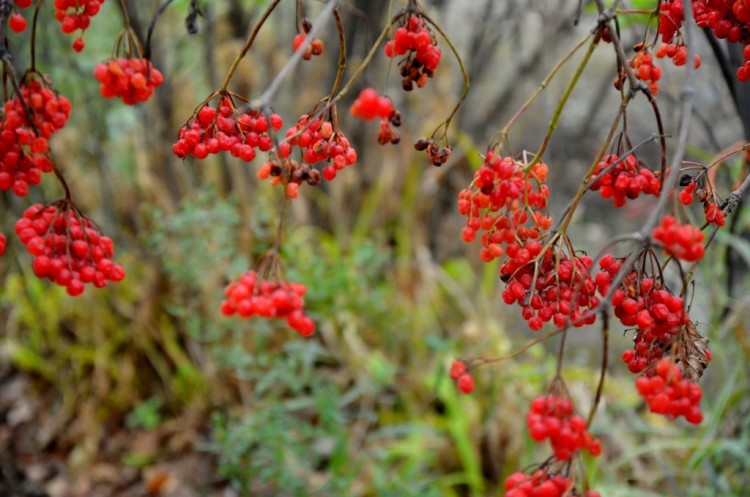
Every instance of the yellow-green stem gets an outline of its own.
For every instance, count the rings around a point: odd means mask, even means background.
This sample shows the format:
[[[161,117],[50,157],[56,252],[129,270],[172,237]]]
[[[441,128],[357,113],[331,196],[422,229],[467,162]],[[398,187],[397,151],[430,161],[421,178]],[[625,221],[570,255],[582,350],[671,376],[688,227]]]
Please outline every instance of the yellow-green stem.
[[[444,127],[444,135],[446,135],[452,120],[458,111],[466,97],[470,88],[470,82],[467,70],[461,57],[452,41],[446,34],[438,24],[437,24],[429,17],[422,12],[421,16],[438,32],[448,45],[457,61],[458,62],[464,83],[461,96],[453,109],[451,113],[441,125],[439,125],[433,133],[433,136],[442,127]]]
[[[506,125],[501,131],[497,140],[497,146],[499,150],[511,129],[524,112],[529,108],[541,93],[546,88],[557,73],[584,44],[593,34],[588,33],[561,59],[560,59],[538,87],[527,99],[511,118]]]
[[[585,54],[574,75],[558,103],[544,139],[543,143],[532,162],[527,166],[527,170],[531,170],[536,164],[540,162],[547,147],[551,139],[553,133],[557,126],[559,119],[566,104],[574,88],[575,88],[589,61],[591,56],[598,45],[599,37],[594,38]]]
[[[338,32],[339,54],[338,68],[336,76],[330,95],[333,96],[337,93],[342,82],[346,65],[346,45],[343,26],[338,10],[339,9],[334,9],[333,14]]]
[[[588,181],[594,173],[599,163],[602,159],[619,125],[620,120],[628,104],[630,97],[626,95],[623,99],[617,115],[611,127],[608,135],[596,156],[589,169],[586,173],[576,194],[572,201],[569,209],[556,232],[565,233],[575,211],[583,196],[590,186]]]
[[[222,93],[226,91],[230,81],[236,70],[239,64],[251,47],[261,28],[281,0],[275,0],[269,6],[255,25],[244,45],[242,49],[238,54],[232,64],[223,82],[220,92]]]

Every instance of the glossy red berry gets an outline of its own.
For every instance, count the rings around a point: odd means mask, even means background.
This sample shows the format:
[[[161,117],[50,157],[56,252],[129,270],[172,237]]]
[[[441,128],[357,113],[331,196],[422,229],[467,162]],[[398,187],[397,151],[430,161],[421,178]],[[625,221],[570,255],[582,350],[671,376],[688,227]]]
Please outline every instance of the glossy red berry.
[[[474,379],[469,373],[465,373],[458,377],[457,381],[457,385],[459,389],[462,393],[467,394],[471,393],[474,389]]]
[[[8,21],[8,25],[12,31],[19,33],[25,30],[27,25],[26,18],[25,20],[24,16],[18,13],[13,13],[10,17]]]

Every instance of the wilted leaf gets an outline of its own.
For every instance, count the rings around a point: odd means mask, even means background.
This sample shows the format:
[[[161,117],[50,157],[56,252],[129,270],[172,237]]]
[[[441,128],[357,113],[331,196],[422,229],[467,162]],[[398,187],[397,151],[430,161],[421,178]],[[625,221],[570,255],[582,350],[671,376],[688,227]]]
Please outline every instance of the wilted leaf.
[[[686,325],[681,328],[679,334],[666,350],[666,355],[674,353],[677,362],[682,368],[684,377],[693,381],[697,381],[703,374],[710,361],[710,353],[708,350],[708,340],[700,334],[694,323],[689,321]]]

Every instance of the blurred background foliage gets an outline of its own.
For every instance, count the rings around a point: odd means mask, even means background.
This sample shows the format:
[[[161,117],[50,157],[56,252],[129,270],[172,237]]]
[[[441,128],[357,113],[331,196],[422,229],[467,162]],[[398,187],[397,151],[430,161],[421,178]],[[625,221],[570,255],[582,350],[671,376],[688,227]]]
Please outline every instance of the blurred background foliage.
[[[255,167],[227,157],[180,161],[170,151],[178,129],[220,81],[266,1],[203,2],[200,34],[190,37],[183,30],[189,0],[175,0],[155,26],[152,57],[167,79],[150,103],[133,108],[102,99],[90,71],[107,56],[123,22],[117,2],[107,2],[86,33],[87,50],[74,56],[57,28],[39,30],[37,64],[75,105],[70,122],[52,143],[55,158],[70,181],[76,202],[115,240],[118,260],[128,271],[124,282],[74,298],[32,275],[29,257],[13,239],[0,263],[0,452],[50,495],[145,495],[370,496],[500,496],[503,477],[548,456],[525,435],[523,414],[530,399],[544,391],[554,371],[555,339],[513,360],[477,371],[477,392],[460,397],[446,372],[455,357],[505,354],[532,337],[515,310],[501,303],[496,267],[479,262],[476,248],[462,243],[455,198],[480,163],[482,150],[551,67],[596,20],[586,12],[577,28],[571,23],[578,2],[478,1],[422,2],[456,42],[473,80],[472,92],[452,129],[453,160],[435,170],[408,145],[444,119],[461,88],[461,75],[450,55],[425,89],[403,95],[394,68],[380,56],[362,82],[388,92],[404,115],[401,146],[378,147],[372,126],[347,119],[346,100],[340,110],[343,128],[357,146],[360,162],[328,186],[304,188],[285,230],[284,258],[288,278],[308,285],[307,306],[318,327],[309,341],[274,323],[223,318],[218,311],[224,288],[272,245],[281,201],[279,190],[256,181]],[[646,414],[619,356],[629,338],[614,333],[605,398],[592,430],[604,440],[604,456],[585,462],[592,485],[606,496],[731,496],[750,488],[750,405],[748,369],[748,217],[743,209],[732,231],[719,236],[696,278],[694,310],[711,342],[714,360],[705,380],[707,421],[695,429]],[[614,55],[603,46],[574,94],[545,159],[551,168],[553,215],[572,196],[620,100],[613,88]],[[705,62],[700,74],[690,158],[704,162],[743,137],[741,123],[706,46],[701,46]],[[256,98],[291,55],[295,2],[286,1],[270,19],[229,88]],[[325,56],[298,67],[272,105],[290,124],[326,93],[335,73],[336,30],[324,28]],[[572,231],[579,249],[595,253],[615,233],[635,227],[650,204],[641,201],[615,213],[607,203],[588,197]],[[565,377],[580,411],[591,405],[601,354],[597,329],[576,330],[567,349]],[[355,67],[390,14],[387,1],[356,0],[343,10],[351,65]],[[572,66],[565,69],[515,128],[510,140],[513,150],[536,149]],[[54,201],[62,192],[48,177],[26,200],[2,195],[2,231],[7,234],[30,201]],[[660,104],[668,129],[674,124],[681,73],[667,67]],[[656,132],[646,99],[638,99],[628,114],[633,143]],[[158,2],[129,0],[135,31],[143,35]],[[636,43],[646,20],[621,23],[626,43]],[[28,37],[11,46],[18,70],[26,68]],[[740,171],[740,163],[724,167],[721,183],[728,189]],[[52,27],[51,10],[44,8],[39,25]],[[646,147],[641,158],[657,157],[658,149]],[[311,19],[321,4],[307,1]],[[33,474],[26,470],[36,464],[48,469]]]

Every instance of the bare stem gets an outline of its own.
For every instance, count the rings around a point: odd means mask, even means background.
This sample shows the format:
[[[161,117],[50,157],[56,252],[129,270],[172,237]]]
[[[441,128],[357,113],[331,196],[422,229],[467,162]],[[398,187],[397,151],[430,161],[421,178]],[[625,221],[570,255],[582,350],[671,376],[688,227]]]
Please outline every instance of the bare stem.
[[[240,62],[248,52],[263,25],[281,0],[274,0],[256,23],[246,41],[243,47],[234,60],[225,78],[220,91],[222,93],[226,92],[228,85]],[[309,36],[306,41],[305,46],[310,42]],[[305,47],[301,47],[303,52]],[[298,55],[296,52],[294,56]]]
[[[577,207],[586,192],[592,183],[588,180],[593,174],[604,155],[606,150],[615,134],[628,103],[630,99],[628,95],[624,95],[620,107],[611,127],[608,136],[594,159],[589,169],[586,173],[577,193],[566,208],[561,219],[552,231],[564,233],[571,221]]]
[[[631,94],[646,87],[640,80],[638,80],[630,66],[621,41],[612,23],[612,19],[615,14],[617,5],[620,1],[616,1],[611,7],[607,9],[604,4],[603,0],[594,0],[600,15],[600,25],[604,25],[607,29],[609,33],[611,41],[617,55],[619,65],[625,72],[629,85]]]
[[[272,81],[264,93],[256,100],[251,103],[251,107],[258,108],[266,108],[274,96],[279,90],[283,82],[291,73],[296,67],[302,59],[306,48],[312,41],[321,28],[332,15],[340,0],[329,0],[313,24],[312,28],[306,37],[304,42],[294,53]],[[225,89],[232,72],[236,65],[231,69],[223,87]],[[275,0],[271,7],[274,7],[281,0]],[[260,23],[265,20],[262,19],[258,22]],[[246,50],[243,50],[242,56]]]
[[[527,99],[511,118],[501,131],[496,145],[499,149],[507,137],[509,132],[516,122],[521,116],[532,104],[541,93],[546,88],[557,73],[570,59],[589,39],[593,33],[587,33],[553,68],[534,92]]]
[[[597,46],[600,38],[597,35],[592,41],[576,71],[560,99],[554,112],[552,119],[549,124],[548,129],[541,147],[530,164],[526,168],[527,171],[531,170],[534,166],[540,162],[546,149],[550,142],[553,133],[557,126],[559,119],[566,104],[573,90],[576,86],[588,63],[592,54]]]
[[[450,114],[446,119],[433,133],[433,136],[442,126],[444,129],[444,136],[446,135],[452,120],[460,108],[465,99],[468,94],[470,87],[470,79],[462,58],[457,49],[452,41],[437,23],[424,13],[419,15],[423,18],[438,32],[448,45],[457,61],[458,62],[463,79],[463,87],[461,96]]]
[[[39,12],[42,4],[43,4],[43,0],[39,0],[35,7],[32,23],[31,37],[30,50],[30,71],[35,73],[36,69],[36,36]]]
[[[330,93],[332,97],[338,92],[343,78],[346,65],[347,54],[346,49],[346,44],[343,25],[341,19],[338,9],[334,9],[333,14],[336,24],[338,34],[339,52],[339,56],[338,67],[336,77]]]
[[[726,214],[730,214],[737,206],[744,195],[747,189],[750,184],[750,174],[746,176],[741,185],[729,195],[728,199],[724,203],[722,209]]]
[[[477,362],[476,366],[500,362],[514,358],[526,351],[535,345],[544,341],[562,332],[562,329],[555,329],[539,336],[534,339],[529,341],[517,349],[506,355],[492,358],[481,356],[476,358]]]
[[[604,309],[601,313],[602,321],[602,360],[599,380],[594,400],[587,418],[587,427],[590,426],[597,411],[601,400],[605,381],[608,362],[609,329],[609,315]]]

